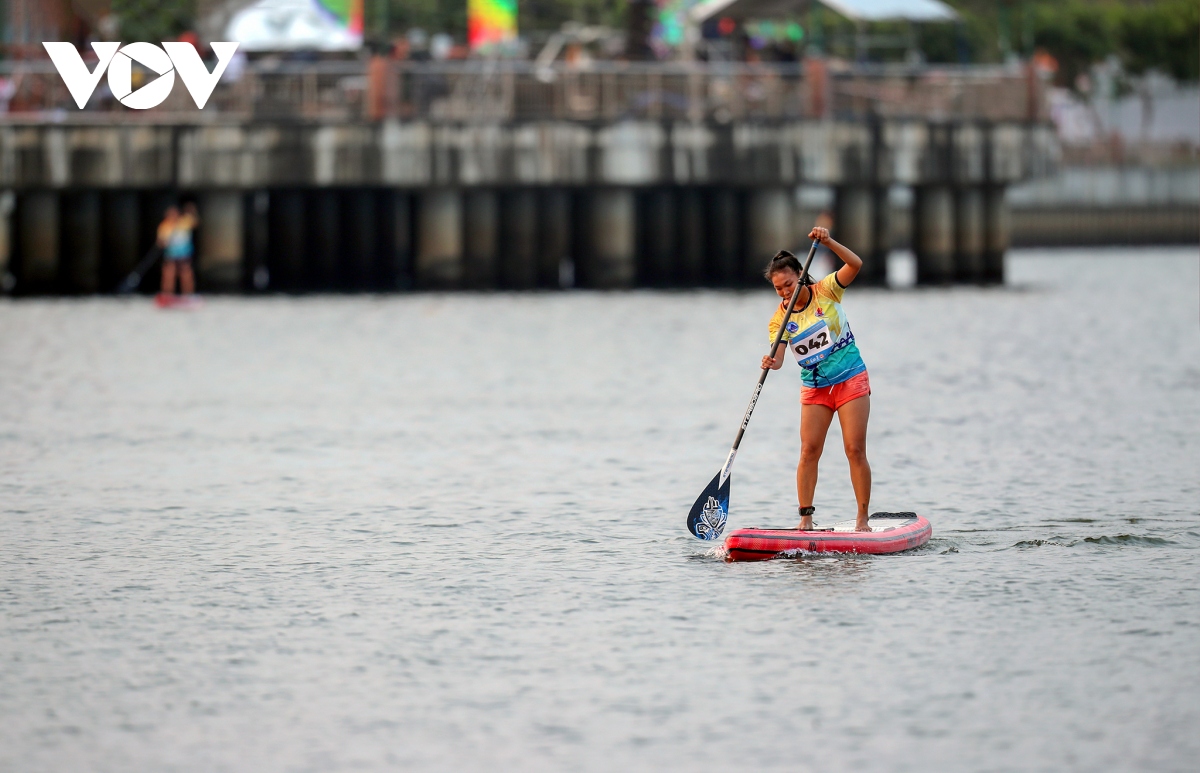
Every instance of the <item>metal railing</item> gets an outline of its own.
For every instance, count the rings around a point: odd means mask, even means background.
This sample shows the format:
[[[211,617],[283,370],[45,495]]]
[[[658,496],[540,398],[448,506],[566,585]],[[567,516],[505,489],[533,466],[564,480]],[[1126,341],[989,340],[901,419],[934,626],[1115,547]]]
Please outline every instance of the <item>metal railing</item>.
[[[628,119],[711,121],[717,122],[790,120],[826,117],[861,118],[865,116],[1037,121],[1048,120],[1044,83],[1028,70],[996,67],[918,67],[856,66],[838,70],[823,64],[653,63],[598,62],[583,66],[536,67],[533,63],[506,61],[422,63],[375,59],[361,62],[253,63],[236,76],[224,76],[203,111],[198,110],[181,83],[161,106],[145,111],[126,109],[114,99],[103,80],[84,110],[79,110],[49,60],[0,61],[0,123],[69,123],[160,122],[185,123],[272,121],[362,122],[391,118],[454,122],[518,122],[540,120],[607,122]]]

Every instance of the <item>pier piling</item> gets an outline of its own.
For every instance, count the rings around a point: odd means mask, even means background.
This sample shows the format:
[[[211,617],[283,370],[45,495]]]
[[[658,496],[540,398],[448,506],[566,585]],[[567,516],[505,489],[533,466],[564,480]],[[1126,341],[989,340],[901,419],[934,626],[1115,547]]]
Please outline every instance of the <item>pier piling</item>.
[[[463,215],[462,196],[458,190],[442,188],[423,191],[419,196],[417,233],[418,241],[415,272],[416,286],[423,289],[453,289],[461,286],[464,278],[463,253]]]
[[[944,185],[919,186],[915,192],[913,210],[913,245],[917,267],[917,282],[923,284],[936,284],[952,282],[955,278],[955,208],[952,188]]]

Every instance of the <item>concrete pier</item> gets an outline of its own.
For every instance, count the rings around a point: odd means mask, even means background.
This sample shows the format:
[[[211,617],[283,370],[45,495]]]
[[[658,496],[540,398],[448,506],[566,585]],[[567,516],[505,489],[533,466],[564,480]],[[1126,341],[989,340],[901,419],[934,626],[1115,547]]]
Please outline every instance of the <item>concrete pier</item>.
[[[464,225],[463,250],[463,286],[472,289],[490,289],[496,287],[500,275],[498,253],[499,244],[500,216],[496,192],[489,190],[467,191],[463,197]]]
[[[915,192],[913,211],[913,245],[917,267],[917,282],[923,284],[951,283],[955,278],[955,209],[952,189],[948,186],[932,185],[919,187]]]
[[[306,196],[302,190],[279,190],[272,195],[269,217],[270,231],[268,263],[273,289],[295,293],[306,288],[309,278],[306,263],[308,247]],[[197,266],[200,286],[207,291],[211,280],[216,280],[211,271],[221,261],[218,251],[223,242],[229,242],[228,235],[238,233],[233,227],[241,225],[242,208],[239,196],[233,196],[232,209],[236,211],[237,223],[221,221],[231,215],[221,194],[209,194],[202,200],[201,217],[201,254]],[[238,249],[240,259],[240,239]]]
[[[877,229],[878,199],[875,189],[868,185],[857,185],[839,186],[835,192],[834,226],[832,230],[833,238],[853,251],[865,261],[858,279],[865,284],[878,279],[879,243],[886,237]]]
[[[601,289],[632,288],[636,277],[635,251],[636,247],[636,205],[633,191],[627,188],[608,188],[591,191],[586,197],[587,253],[579,274],[582,286]]]
[[[306,270],[309,286],[314,288],[333,289],[340,286],[339,263],[341,252],[341,202],[336,189],[317,189],[310,192],[306,199],[306,231],[308,243]]]
[[[144,254],[142,245],[144,228],[141,219],[138,193],[131,191],[110,191],[105,194],[102,206],[103,238],[103,258],[101,264],[101,291],[111,291],[132,271]],[[145,241],[151,241],[148,234]]]
[[[990,283],[1004,283],[1004,256],[1009,247],[1011,228],[1009,206],[1003,186],[993,185],[985,188],[983,192],[984,224],[985,235],[983,269],[983,281]]]
[[[376,266],[378,231],[378,218],[375,191],[367,189],[355,189],[343,195],[343,237],[344,255],[341,262],[343,269],[343,286],[350,291],[372,290],[378,286],[379,275]]]
[[[984,277],[984,252],[986,242],[984,192],[980,186],[972,186],[955,190],[955,253],[956,279],[963,282],[981,282]]]
[[[395,290],[409,290],[413,283],[414,251],[412,205],[412,198],[408,193],[400,191],[389,191],[384,194],[386,211],[383,218],[387,230],[385,236],[385,259],[387,263],[386,280],[387,288]]]
[[[502,202],[502,216],[500,225],[501,241],[501,265],[500,286],[506,289],[524,290],[536,288],[538,280],[538,199],[536,191],[529,189],[519,189],[505,193]]]
[[[834,229],[837,235],[836,239],[860,255],[870,254],[874,248],[875,237],[874,228],[874,207],[875,203],[871,187],[863,185],[839,186],[835,191],[834,222]]]
[[[742,281],[748,286],[757,286],[765,282],[762,273],[771,257],[781,249],[793,246],[793,193],[785,187],[753,190],[748,197],[746,213],[748,233],[747,245],[748,251],[744,262]]]
[[[60,247],[60,208],[59,195],[52,191],[32,191],[20,197],[17,213],[17,238],[20,266],[19,283],[35,292],[58,290]]]
[[[423,192],[419,195],[417,233],[418,239],[415,272],[416,287],[424,289],[446,289],[460,287],[464,277],[462,236],[463,232],[463,210],[461,193],[454,189],[431,189]]]
[[[244,239],[245,250],[244,269],[249,281],[249,287],[256,291],[265,291],[271,288],[270,270],[268,264],[270,194],[266,191],[259,191],[242,198],[245,222]]]
[[[16,198],[12,191],[0,190],[0,292],[9,292],[15,284],[16,278],[11,274],[13,248],[12,229],[12,215],[15,208]]]
[[[102,243],[101,216],[101,196],[98,190],[72,192],[61,197],[62,207],[61,215],[63,228],[60,279],[64,293],[87,294],[98,292],[100,282],[100,260]]]
[[[995,281],[1007,239],[1003,188],[1052,167],[1056,151],[1053,130],[1040,124],[908,118],[798,119],[776,127],[747,115],[723,121],[602,117],[587,121],[555,121],[515,117],[493,122],[444,116],[350,122],[328,119],[289,123],[218,119],[202,124],[6,125],[0,121],[0,189],[16,192],[9,251],[18,293],[106,290],[148,250],[165,205],[190,198],[201,202],[200,287],[205,292],[259,288],[286,291],[479,287],[551,288],[575,274],[581,286],[759,286],[761,265],[779,249],[803,249],[811,218],[798,223],[799,190],[837,191],[827,204],[835,210],[834,236],[864,257],[863,283],[883,282],[890,231],[883,199],[892,188],[916,190],[913,229],[923,282],[988,275]],[[100,253],[76,250],[95,234],[95,193],[100,193]]]
[[[655,189],[640,196],[641,253],[643,258],[639,265],[638,282],[640,286],[665,287],[676,281],[673,276],[676,259],[679,228],[678,223],[675,192],[670,189]]]
[[[741,237],[739,203],[735,192],[727,188],[710,190],[707,198],[705,217],[707,250],[706,273],[708,282],[717,286],[735,286],[741,277],[739,270]]]
[[[679,230],[676,256],[671,283],[677,286],[692,287],[701,285],[705,278],[705,234],[704,204],[702,192],[694,188],[684,188],[679,191],[677,198],[678,220]]]
[[[571,245],[572,241],[571,222],[572,203],[570,194],[566,190],[552,188],[541,191],[539,198],[539,236],[537,262],[537,287],[547,289],[555,289],[560,287],[562,265],[571,259]]]

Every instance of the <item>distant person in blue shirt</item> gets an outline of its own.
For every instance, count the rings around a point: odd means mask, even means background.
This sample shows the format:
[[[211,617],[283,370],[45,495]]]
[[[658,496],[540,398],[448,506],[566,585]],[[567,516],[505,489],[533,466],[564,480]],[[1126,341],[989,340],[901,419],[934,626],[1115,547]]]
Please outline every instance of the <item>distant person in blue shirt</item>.
[[[167,209],[158,228],[157,237],[158,246],[163,250],[163,260],[161,290],[162,295],[171,295],[175,293],[176,278],[178,274],[181,295],[189,296],[195,294],[195,282],[192,261],[194,255],[193,232],[199,221],[195,204],[189,203],[184,206],[182,213],[178,207],[172,206]]]

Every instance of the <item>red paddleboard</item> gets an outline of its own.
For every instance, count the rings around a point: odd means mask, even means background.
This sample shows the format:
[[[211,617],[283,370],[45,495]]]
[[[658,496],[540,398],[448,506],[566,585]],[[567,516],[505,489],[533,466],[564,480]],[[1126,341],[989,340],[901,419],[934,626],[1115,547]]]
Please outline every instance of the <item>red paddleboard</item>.
[[[155,304],[158,308],[192,310],[197,309],[203,306],[203,302],[199,295],[178,295],[172,294],[160,293],[155,296]]]
[[[794,529],[741,529],[731,532],[726,538],[727,559],[731,561],[746,561],[765,560],[784,554],[800,552],[826,552],[872,554],[894,553],[918,547],[928,542],[932,533],[932,526],[925,518],[914,513],[874,513],[869,518],[870,533],[854,531],[855,521],[847,521],[835,524],[830,527],[801,531]]]

